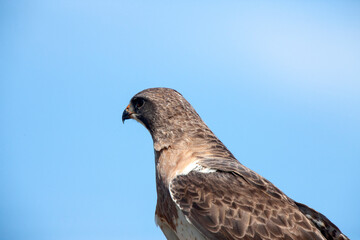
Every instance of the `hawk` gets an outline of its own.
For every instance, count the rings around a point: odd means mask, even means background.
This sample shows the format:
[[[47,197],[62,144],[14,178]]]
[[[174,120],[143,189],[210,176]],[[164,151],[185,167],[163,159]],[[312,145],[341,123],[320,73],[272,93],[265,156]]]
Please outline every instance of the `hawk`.
[[[145,126],[152,136],[155,155],[156,175],[157,203],[155,214],[156,222],[168,240],[191,240],[220,239],[224,240],[241,239],[251,240],[310,239],[348,239],[334,224],[323,215],[313,209],[290,198],[265,178],[241,164],[207,126],[187,100],[177,91],[167,88],[150,88],[137,93],[123,112],[122,120],[133,119]]]

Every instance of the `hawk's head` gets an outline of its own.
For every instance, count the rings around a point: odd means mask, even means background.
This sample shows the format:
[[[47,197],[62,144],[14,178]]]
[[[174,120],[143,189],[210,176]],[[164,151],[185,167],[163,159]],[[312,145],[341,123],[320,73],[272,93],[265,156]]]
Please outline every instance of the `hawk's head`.
[[[159,127],[165,124],[170,124],[169,120],[186,121],[190,116],[188,110],[192,114],[198,115],[188,102],[184,99],[182,95],[175,90],[168,88],[151,88],[142,91],[136,94],[130,101],[130,103],[123,112],[122,119],[123,122],[128,119],[134,119],[141,123],[151,132],[153,131],[155,127]],[[174,121],[171,121],[171,124],[174,124]]]
[[[203,122],[192,106],[188,103],[182,95],[173,89],[165,88],[149,88],[138,93],[131,99],[129,104],[124,111],[122,117],[123,122],[127,119],[135,119],[147,128],[155,141],[161,139],[166,140],[164,139],[170,140],[182,136],[184,132],[190,129],[196,129],[199,125],[203,124]]]

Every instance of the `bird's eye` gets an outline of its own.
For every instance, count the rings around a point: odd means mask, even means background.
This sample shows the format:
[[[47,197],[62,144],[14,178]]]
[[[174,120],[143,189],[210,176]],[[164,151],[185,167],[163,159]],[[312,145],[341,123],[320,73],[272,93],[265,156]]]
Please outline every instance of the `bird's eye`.
[[[139,109],[144,105],[145,101],[142,99],[140,98],[136,100],[134,105],[135,105],[136,108]]]

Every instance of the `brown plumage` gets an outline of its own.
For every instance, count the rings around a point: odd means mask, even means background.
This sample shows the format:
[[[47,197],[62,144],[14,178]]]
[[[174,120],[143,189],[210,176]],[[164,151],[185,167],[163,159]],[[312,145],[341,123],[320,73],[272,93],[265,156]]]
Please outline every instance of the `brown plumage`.
[[[130,118],[134,119],[141,123],[150,131],[154,144],[156,171],[157,199],[156,215],[157,223],[168,239],[261,239],[265,240],[269,239],[348,239],[338,228],[323,215],[304,205],[296,202],[287,196],[266,179],[241,164],[212,132],[206,125],[190,104],[177,91],[166,88],[154,88],[144,90],[133,97],[123,114],[123,121]]]

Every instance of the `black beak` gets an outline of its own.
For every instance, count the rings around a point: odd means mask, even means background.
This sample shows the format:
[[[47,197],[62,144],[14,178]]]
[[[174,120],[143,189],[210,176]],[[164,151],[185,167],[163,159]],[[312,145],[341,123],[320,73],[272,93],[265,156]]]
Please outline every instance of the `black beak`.
[[[123,112],[122,117],[122,121],[124,124],[124,121],[131,118],[130,115],[131,117],[131,112],[129,110],[129,104]]]

